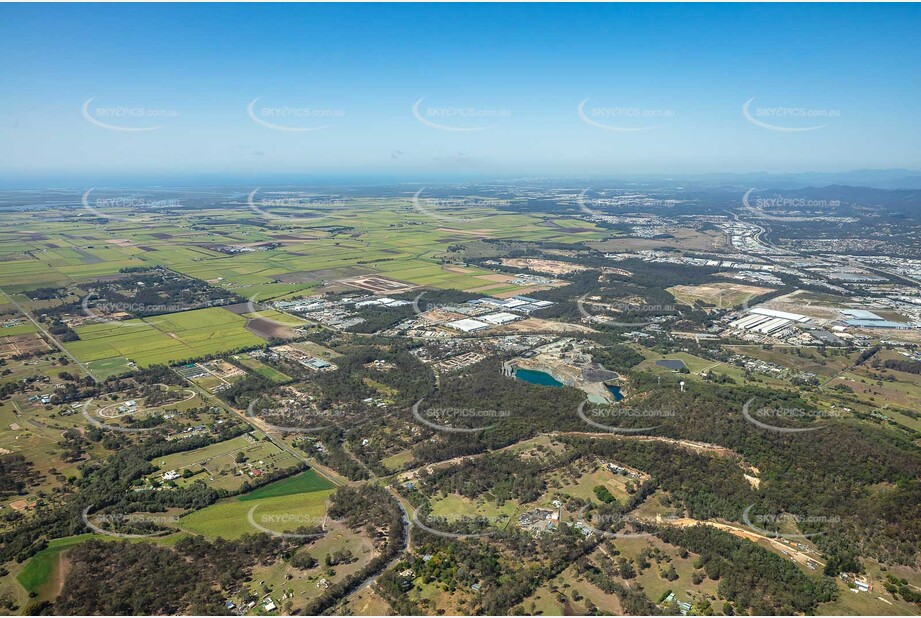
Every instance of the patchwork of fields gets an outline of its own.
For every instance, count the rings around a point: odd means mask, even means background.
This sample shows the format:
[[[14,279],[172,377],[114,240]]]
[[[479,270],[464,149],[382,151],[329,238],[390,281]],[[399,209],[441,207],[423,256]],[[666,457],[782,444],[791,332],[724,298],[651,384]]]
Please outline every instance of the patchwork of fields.
[[[66,348],[83,362],[99,362],[111,359],[127,359],[142,367],[157,364],[168,364],[188,359],[260,345],[265,341],[245,329],[246,319],[222,308],[208,308],[140,319],[83,326],[75,329],[81,340],[67,343]]]
[[[593,224],[564,216],[513,213],[478,206],[476,220],[448,222],[414,208],[409,192],[405,198],[351,198],[346,207],[324,211],[316,219],[291,217],[283,208],[253,225],[255,212],[237,198],[227,200],[222,207],[161,213],[155,218],[113,210],[111,220],[92,219],[81,209],[15,213],[16,224],[0,233],[0,287],[35,314],[61,300],[33,300],[23,293],[40,288],[67,289],[67,302],[74,302],[93,289],[93,281],[122,277],[130,269],[164,267],[246,298],[262,301],[302,294],[316,287],[335,284],[341,289],[356,289],[343,281],[360,275],[375,275],[417,286],[451,289],[501,296],[522,292],[523,287],[509,283],[492,270],[441,262],[447,246],[476,238],[550,241],[564,243],[597,240],[603,233]],[[260,345],[268,332],[246,326],[248,318],[216,307],[126,321],[75,326],[79,339],[63,345],[99,378],[123,373],[135,366],[171,363]],[[26,324],[2,334],[32,331]],[[273,312],[260,316],[278,320],[279,315]],[[269,378],[284,381],[280,374]]]
[[[438,256],[450,244],[478,238],[550,241],[564,243],[598,240],[602,232],[589,222],[543,214],[523,214],[484,209],[475,213],[483,219],[446,223],[416,210],[407,198],[363,198],[350,201],[346,208],[337,209],[312,224],[309,219],[261,219],[262,226],[245,225],[255,214],[244,204],[229,202],[226,209],[165,214],[150,221],[112,220],[91,225],[71,209],[58,213],[69,221],[46,224],[34,213],[18,213],[20,232],[0,234],[0,258],[5,260],[0,279],[0,287],[15,292],[46,286],[67,286],[105,276],[115,276],[125,268],[160,265],[250,297],[257,293],[262,300],[301,290],[317,284],[360,274],[377,274],[418,285],[476,291],[490,285],[492,294],[517,289],[488,279],[493,272],[477,268],[457,269],[441,264]],[[227,253],[214,249],[221,246],[254,246],[272,242],[272,249]],[[248,231],[245,237],[238,233],[244,226]]]

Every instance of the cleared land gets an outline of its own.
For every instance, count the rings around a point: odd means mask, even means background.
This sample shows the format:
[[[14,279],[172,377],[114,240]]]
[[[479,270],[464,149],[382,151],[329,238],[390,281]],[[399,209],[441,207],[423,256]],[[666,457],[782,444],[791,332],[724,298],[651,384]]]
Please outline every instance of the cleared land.
[[[125,358],[141,366],[172,363],[187,359],[261,345],[265,341],[245,329],[246,319],[222,308],[207,308],[198,310],[162,315],[138,320],[82,326],[75,329],[81,340],[66,343],[65,347],[82,361],[96,361]]]
[[[265,486],[243,496],[226,499],[181,518],[179,525],[182,529],[212,537],[231,539],[260,531],[250,522],[250,516],[260,526],[276,532],[290,532],[301,526],[318,526],[324,519],[327,508],[327,499],[333,491],[331,484],[311,470]]]
[[[221,443],[213,444],[203,448],[174,454],[152,462],[160,471],[150,478],[157,479],[169,471],[175,471],[181,475],[186,471],[193,476],[177,478],[174,482],[181,487],[202,480],[214,488],[236,491],[246,482],[252,483],[260,476],[293,467],[299,462],[293,455],[281,449],[272,442],[265,439],[255,439],[247,434]],[[237,459],[241,452],[246,460],[238,463]]]
[[[703,285],[680,285],[666,288],[675,298],[677,302],[692,306],[699,301],[709,306],[713,306],[720,309],[740,306],[747,300],[773,291],[773,289],[757,286],[726,282],[720,282]]]

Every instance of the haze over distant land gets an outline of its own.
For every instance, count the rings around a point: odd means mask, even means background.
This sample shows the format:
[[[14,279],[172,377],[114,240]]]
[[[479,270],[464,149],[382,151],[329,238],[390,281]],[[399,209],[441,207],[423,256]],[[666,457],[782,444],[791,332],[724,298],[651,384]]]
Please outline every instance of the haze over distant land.
[[[81,189],[91,186],[134,187],[154,188],[159,187],[245,186],[256,184],[344,186],[353,187],[404,184],[410,185],[421,182],[453,183],[460,182],[503,182],[511,184],[550,182],[563,186],[581,186],[586,183],[624,185],[635,183],[654,183],[657,187],[676,186],[754,186],[779,189],[820,188],[838,185],[889,190],[921,189],[921,171],[902,169],[865,169],[840,172],[812,172],[778,173],[757,172],[741,173],[675,174],[662,173],[650,174],[544,175],[511,175],[424,173],[388,174],[242,173],[133,174],[123,173],[100,173],[80,174],[70,173],[0,174],[0,190]]]

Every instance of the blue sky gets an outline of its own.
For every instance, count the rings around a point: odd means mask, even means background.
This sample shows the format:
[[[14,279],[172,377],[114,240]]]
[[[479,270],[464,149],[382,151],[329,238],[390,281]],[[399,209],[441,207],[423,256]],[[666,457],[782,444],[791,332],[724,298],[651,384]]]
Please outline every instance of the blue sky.
[[[0,5],[0,36],[5,44],[0,70],[0,174],[41,176],[93,174],[376,174],[615,175],[650,173],[833,171],[860,168],[920,168],[918,106],[921,95],[920,7],[916,5],[574,5],[570,4],[460,5]]]

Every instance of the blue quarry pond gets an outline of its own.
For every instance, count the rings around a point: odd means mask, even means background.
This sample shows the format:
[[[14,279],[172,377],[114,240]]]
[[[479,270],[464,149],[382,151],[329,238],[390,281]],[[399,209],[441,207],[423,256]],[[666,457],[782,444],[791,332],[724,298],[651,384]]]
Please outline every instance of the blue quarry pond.
[[[614,397],[614,401],[619,401],[624,398],[622,394],[619,386],[611,385],[605,385],[607,389]]]
[[[544,386],[560,387],[564,386],[563,383],[559,382],[549,374],[545,372],[525,369],[517,369],[514,375],[516,379],[532,384]]]

